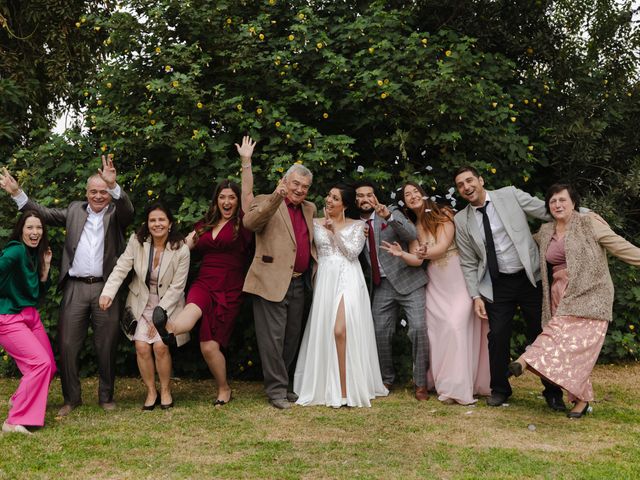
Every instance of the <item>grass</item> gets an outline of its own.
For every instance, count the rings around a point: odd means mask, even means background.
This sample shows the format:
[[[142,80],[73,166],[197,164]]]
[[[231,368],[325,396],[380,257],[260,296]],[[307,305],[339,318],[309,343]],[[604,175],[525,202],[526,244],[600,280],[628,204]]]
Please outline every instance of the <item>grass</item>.
[[[597,366],[593,376],[597,400],[593,414],[576,421],[549,410],[540,395],[541,385],[531,373],[513,381],[514,395],[506,407],[490,408],[481,401],[475,407],[445,406],[433,399],[418,404],[409,389],[398,388],[387,398],[375,400],[371,409],[334,409],[323,407],[296,407],[288,411],[279,411],[267,405],[260,383],[234,383],[234,400],[222,409],[213,409],[213,381],[174,381],[175,408],[167,411],[140,412],[145,389],[139,379],[118,379],[116,395],[118,410],[107,414],[96,405],[97,385],[95,378],[83,381],[85,405],[64,419],[54,417],[62,401],[58,379],[52,385],[45,427],[31,436],[0,434],[0,478],[86,479],[155,478],[274,478],[295,479],[338,478],[361,479],[377,478],[508,479],[640,479],[640,364],[616,366]],[[7,399],[17,386],[16,379],[0,379],[0,418],[7,416]]]

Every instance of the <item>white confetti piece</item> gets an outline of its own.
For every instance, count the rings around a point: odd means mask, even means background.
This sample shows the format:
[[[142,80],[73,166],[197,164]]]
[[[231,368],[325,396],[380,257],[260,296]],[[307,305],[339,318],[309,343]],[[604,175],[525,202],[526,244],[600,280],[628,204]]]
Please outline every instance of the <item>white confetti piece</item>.
[[[425,209],[424,211],[427,213],[433,211],[430,209]]]
[[[406,327],[407,325],[407,323],[405,319],[401,319],[400,323],[402,327]]]
[[[528,427],[527,427],[529,431],[536,431],[536,426],[533,424],[529,424]]]
[[[473,411],[469,410],[470,411],[466,411],[465,414],[466,415],[470,415],[474,413]]]
[[[395,199],[396,198],[396,194],[395,192],[391,192],[390,197],[391,199]]]
[[[404,202],[401,200],[399,200],[398,203],[399,204],[397,205],[404,206]]]
[[[429,198],[427,196],[423,196],[422,198],[423,200],[427,200]]]
[[[363,173],[364,171],[364,167],[361,165],[359,165],[356,170],[359,173]]]
[[[430,197],[431,201],[435,201],[434,202],[436,201],[436,197],[434,196]]]
[[[445,197],[447,199],[451,199],[451,194],[446,194]]]
[[[452,194],[455,192],[455,188],[454,187],[450,187],[448,191],[451,195]]]
[[[432,171],[433,169],[433,167],[429,165],[426,167],[427,172],[428,171]]]

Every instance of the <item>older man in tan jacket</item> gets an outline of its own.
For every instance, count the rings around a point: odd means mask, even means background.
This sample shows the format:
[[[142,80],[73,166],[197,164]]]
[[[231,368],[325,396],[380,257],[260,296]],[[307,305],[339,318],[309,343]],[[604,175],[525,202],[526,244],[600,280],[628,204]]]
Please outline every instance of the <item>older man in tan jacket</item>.
[[[306,167],[295,163],[287,172],[273,193],[256,197],[243,219],[244,226],[256,233],[256,249],[254,258],[246,278],[243,291],[253,294],[253,308],[257,340],[263,371],[265,390],[271,404],[277,409],[288,409],[297,398],[289,389],[289,372],[294,361],[300,338],[304,305],[305,279],[310,279],[317,259],[313,238],[313,218],[316,213],[316,205],[305,200],[312,181],[312,174]]]

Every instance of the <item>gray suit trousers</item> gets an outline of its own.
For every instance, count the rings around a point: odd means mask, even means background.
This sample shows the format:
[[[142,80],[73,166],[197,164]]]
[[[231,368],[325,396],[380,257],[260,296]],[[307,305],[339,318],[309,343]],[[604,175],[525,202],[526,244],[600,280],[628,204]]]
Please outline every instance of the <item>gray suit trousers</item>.
[[[82,403],[79,373],[78,357],[87,335],[90,322],[93,330],[95,350],[97,354],[99,380],[98,399],[100,403],[113,402],[115,375],[115,357],[117,342],[119,334],[119,303],[117,295],[109,309],[103,312],[99,307],[98,301],[105,282],[89,284],[67,278],[64,284],[59,323],[59,342],[61,366],[60,370],[64,400],[65,404],[77,406]]]
[[[280,302],[271,302],[259,296],[253,296],[253,307],[256,337],[262,365],[265,391],[269,399],[285,399],[287,394],[289,385],[289,373],[294,363],[299,346],[304,312],[305,292],[303,277],[292,279],[284,299]]]
[[[395,331],[400,307],[404,311],[408,325],[408,335],[412,343],[413,369],[413,379],[416,386],[421,387],[426,386],[426,376],[429,364],[429,350],[427,334],[425,298],[425,286],[420,287],[405,295],[399,294],[387,279],[383,278],[381,284],[373,290],[372,310],[379,360],[383,382],[391,386],[395,379],[395,372],[393,367],[392,346],[392,338]]]

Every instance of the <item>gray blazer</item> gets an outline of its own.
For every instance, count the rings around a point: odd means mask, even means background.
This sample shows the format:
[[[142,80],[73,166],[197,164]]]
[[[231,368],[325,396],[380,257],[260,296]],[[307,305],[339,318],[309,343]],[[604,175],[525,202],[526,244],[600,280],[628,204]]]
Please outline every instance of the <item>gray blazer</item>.
[[[397,207],[391,207],[392,221],[387,221],[380,217],[376,216],[373,222],[377,256],[386,277],[398,293],[405,295],[425,285],[428,281],[426,273],[421,267],[408,266],[403,260],[388,253],[381,249],[380,245],[382,241],[401,243],[404,250],[408,250],[408,244],[417,238],[416,228]],[[367,243],[360,258],[370,286],[372,283],[372,276],[370,255]]]
[[[552,218],[547,214],[544,201],[532,196],[525,192],[511,186],[488,192],[494,207],[504,225],[506,232],[516,248],[519,258],[531,283],[535,286],[540,279],[539,258],[538,248],[533,239],[527,220],[528,216],[548,221]],[[493,292],[491,280],[487,268],[485,244],[472,207],[469,205],[454,217],[456,229],[456,242],[459,252],[461,265],[468,291],[471,297],[481,296],[489,301],[493,301]]]
[[[66,209],[50,208],[45,207],[30,199],[21,210],[36,210],[41,214],[46,224],[50,226],[66,227],[66,234],[58,283],[61,288],[74,259],[75,251],[78,244],[88,216],[87,209],[88,201],[73,201]],[[103,264],[103,276],[105,281],[113,269],[120,254],[124,251],[125,245],[124,233],[127,226],[133,221],[134,213],[133,205],[124,191],[121,187],[120,199],[112,200],[108,206],[103,221],[105,234]]]

